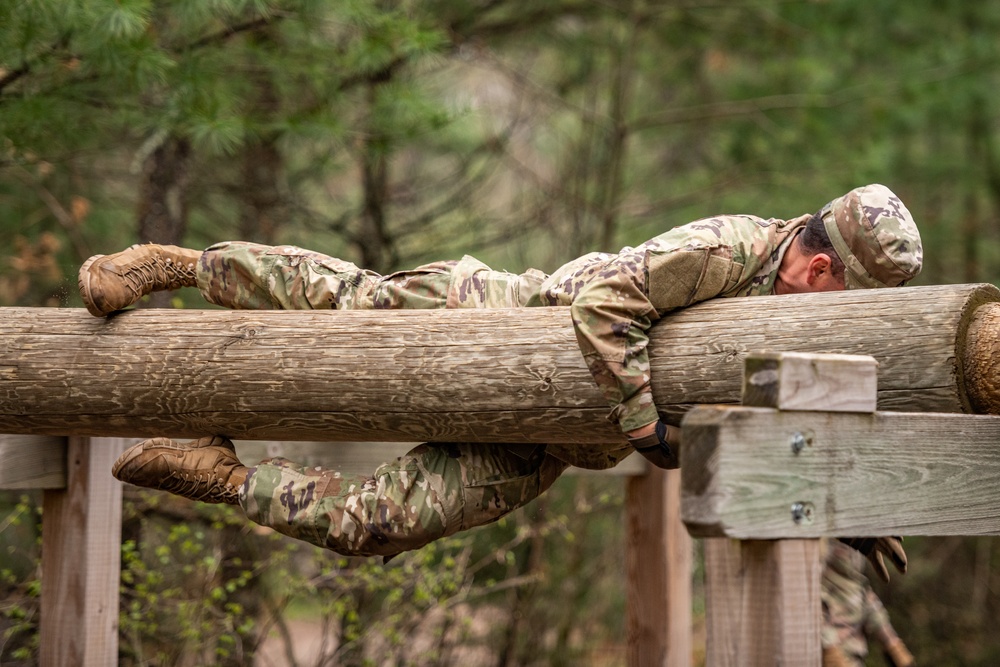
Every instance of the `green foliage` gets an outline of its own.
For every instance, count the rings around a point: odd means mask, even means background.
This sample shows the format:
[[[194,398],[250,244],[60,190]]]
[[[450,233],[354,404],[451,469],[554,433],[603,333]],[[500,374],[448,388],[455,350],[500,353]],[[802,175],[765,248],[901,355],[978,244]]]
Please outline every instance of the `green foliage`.
[[[39,521],[41,513],[36,498],[7,492],[0,495],[0,542],[3,546],[0,556],[0,663],[7,665],[30,665],[36,663],[38,647],[38,626],[41,583],[37,577],[37,561],[39,557],[40,531]]]
[[[921,283],[1000,280],[1000,163],[997,151],[1000,6],[990,3],[824,0],[705,3],[407,0],[22,0],[0,3],[0,248],[0,305],[77,305],[75,270],[90,254],[120,249],[138,239],[138,213],[183,203],[182,223],[168,240],[198,247],[233,237],[310,246],[382,272],[471,253],[498,267],[551,269],[581,253],[638,244],[675,224],[724,211],[788,217],[815,210],[834,196],[863,182],[883,182],[902,195],[921,226],[927,256]],[[441,665],[461,637],[528,664],[532,644],[585,659],[567,617],[599,644],[621,619],[619,529],[613,512],[579,525],[584,499],[606,492],[569,485],[552,491],[550,516],[522,514],[469,537],[390,562],[333,564],[329,557],[254,534],[232,516],[198,516],[202,529],[183,532],[173,520],[153,520],[126,544],[122,644],[131,659],[170,659],[195,645],[207,663],[235,661],[294,609],[318,615],[359,665],[377,637],[394,652],[415,633],[412,618],[436,618]],[[973,540],[943,542],[980,573],[971,579],[959,568],[944,568],[935,542],[915,542],[913,575],[894,581],[891,601],[903,635],[933,662],[972,664],[995,661],[998,639],[979,629],[996,612],[991,552]],[[6,647],[0,659],[28,659],[32,646],[34,535],[24,547],[2,555]],[[504,622],[485,640],[464,622],[469,599],[488,608],[518,609],[522,622]],[[162,147],[183,144],[190,150],[171,180],[162,176]],[[975,606],[926,588],[939,581],[978,595]],[[584,618],[565,615],[565,599],[594,612]],[[28,524],[23,513],[3,529],[5,537]],[[957,646],[942,631],[976,638]],[[217,533],[246,552],[225,552]],[[175,298],[203,306],[194,292]]]
[[[505,653],[518,656],[518,664],[555,664],[545,656],[558,656],[569,664],[619,637],[622,575],[616,564],[621,532],[621,480],[560,480],[565,493],[555,493],[552,502],[523,509],[492,526],[459,538],[446,539],[390,560],[345,558],[248,525],[232,508],[199,505],[147,491],[125,501],[125,533],[140,535],[122,546],[121,664],[248,664],[259,654],[287,656],[303,650],[301,633],[293,636],[289,627],[304,628],[319,640],[305,664],[367,665],[372,664],[429,665],[469,664],[470,656]]]
[[[1000,556],[996,539],[988,537],[964,538],[947,537],[943,538],[914,538],[905,540],[909,561],[909,572],[904,577],[894,577],[889,587],[877,582],[879,595],[886,603],[895,625],[920,664],[949,665],[993,665],[1000,659],[1000,650],[994,638],[995,626],[992,620],[1000,611],[1000,597],[996,594],[1000,568]]]
[[[265,568],[282,565],[291,545],[267,544],[259,562],[249,562],[234,553],[226,541],[245,530],[245,524],[231,508],[195,507],[188,503],[162,506],[151,493],[138,504],[126,503],[125,524],[137,527],[142,541],[125,540],[122,547],[122,592],[119,626],[123,664],[173,665],[193,661],[198,664],[226,664],[230,661],[240,662],[253,653],[253,644],[246,645],[256,620],[247,616],[239,597]],[[158,517],[153,508],[169,509],[173,515],[167,520]],[[136,514],[140,509],[150,513],[151,519],[139,519]],[[177,511],[187,515],[185,522],[177,522]]]

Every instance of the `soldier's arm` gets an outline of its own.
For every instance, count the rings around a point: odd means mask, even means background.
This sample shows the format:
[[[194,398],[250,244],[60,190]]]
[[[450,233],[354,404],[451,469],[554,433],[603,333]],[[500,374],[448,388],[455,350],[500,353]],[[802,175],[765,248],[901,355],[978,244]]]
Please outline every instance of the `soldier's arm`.
[[[862,622],[865,635],[879,644],[889,660],[894,667],[912,667],[915,663],[914,657],[907,648],[892,626],[888,614],[880,599],[870,587],[865,592],[864,611]]]
[[[699,242],[693,236],[706,234],[706,230],[691,226],[679,228],[628,252],[623,252],[609,260],[581,287],[571,307],[578,341],[589,368],[602,392],[613,407],[610,419],[619,423],[623,431],[633,436],[646,435],[654,430],[659,417],[651,394],[648,352],[648,330],[662,314],[717,296],[733,285],[739,272],[732,259],[732,248],[724,244]]]

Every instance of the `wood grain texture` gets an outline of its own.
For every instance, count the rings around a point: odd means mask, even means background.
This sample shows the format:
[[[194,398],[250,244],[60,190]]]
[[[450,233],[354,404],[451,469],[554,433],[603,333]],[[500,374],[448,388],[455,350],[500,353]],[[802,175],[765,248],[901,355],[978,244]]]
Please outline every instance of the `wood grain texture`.
[[[0,322],[0,432],[43,435],[194,436],[217,433],[245,439],[294,440],[559,442],[596,443],[622,439],[579,353],[567,309],[332,312],[137,310],[104,319],[93,318],[83,310],[6,308]],[[990,286],[947,286],[714,300],[666,317],[652,329],[650,349],[654,395],[660,408],[675,421],[694,404],[739,402],[743,360],[750,351],[826,352],[873,355],[879,362],[880,408],[961,413],[970,409],[961,366],[968,323],[979,304],[1000,301],[1000,292]]]
[[[785,410],[801,410],[835,412],[875,412],[877,400],[877,361],[871,356],[855,355],[778,352],[780,353],[753,353],[745,360],[742,402],[744,406],[767,407]]]
[[[625,505],[628,525],[626,548],[627,586],[626,632],[627,638],[627,664],[633,667],[690,667],[693,661],[692,618],[692,541],[683,525],[680,515],[680,471],[651,468],[646,475],[632,477],[627,481]]]
[[[707,667],[758,667],[766,665],[790,665],[808,667],[818,667],[822,661],[820,579],[822,568],[820,540],[740,541],[708,538],[704,543],[705,550],[706,620],[707,627],[706,662]]]
[[[1000,416],[879,412],[873,414],[786,412],[762,408],[700,407],[687,415],[683,427],[682,468],[684,521],[693,535],[762,539],[831,536],[938,535],[1000,535],[1000,427]],[[796,455],[790,443],[797,432],[804,435],[808,444]],[[800,521],[793,518],[792,505],[801,504]]]
[[[0,435],[0,489],[10,490],[21,489],[61,489],[66,487],[66,468],[67,446],[65,438],[54,436]]]
[[[69,438],[68,451],[67,487],[63,490],[46,490],[43,495],[42,548],[42,582],[39,664],[43,667],[69,667],[118,664],[118,612],[120,569],[122,485],[109,474],[112,463],[130,441],[112,438]]]
[[[963,363],[972,406],[976,413],[1000,414],[1000,303],[989,303],[976,310],[970,325],[964,354]]]

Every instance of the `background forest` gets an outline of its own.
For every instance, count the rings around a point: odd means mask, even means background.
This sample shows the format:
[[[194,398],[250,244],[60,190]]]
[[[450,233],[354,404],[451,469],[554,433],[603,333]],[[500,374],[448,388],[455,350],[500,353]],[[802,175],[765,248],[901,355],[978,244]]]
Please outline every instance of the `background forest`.
[[[588,251],[635,245],[677,224],[720,212],[785,218],[812,211],[854,186],[880,181],[902,196],[922,229],[926,260],[919,284],[1000,281],[1000,3],[929,0],[1,0],[0,22],[0,306],[80,307],[75,271],[84,259],[144,240],[200,247],[228,238],[303,245],[384,272],[471,253],[497,268],[547,270]],[[120,660],[127,665],[253,664],[257,664],[624,665],[622,479],[580,476],[562,479],[545,498],[497,526],[381,564],[343,559],[254,530],[232,512],[129,491],[126,501]],[[877,588],[920,665],[994,665],[1000,663],[1000,549],[991,538],[907,539],[912,572]],[[33,664],[37,641],[37,497],[8,496],[0,509],[0,663]],[[309,661],[295,654],[306,622],[325,640]],[[204,307],[194,291],[151,302],[160,307]]]

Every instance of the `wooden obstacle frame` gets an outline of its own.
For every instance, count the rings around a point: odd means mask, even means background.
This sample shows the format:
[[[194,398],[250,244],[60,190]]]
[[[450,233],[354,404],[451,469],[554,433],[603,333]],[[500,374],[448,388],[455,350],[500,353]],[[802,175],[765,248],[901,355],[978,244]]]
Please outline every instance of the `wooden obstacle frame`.
[[[0,467],[0,490],[41,489],[43,498],[40,637],[39,664],[43,667],[99,666],[117,664],[121,544],[122,484],[109,475],[113,461],[136,439],[8,435],[0,437],[0,460],[11,463]],[[690,574],[690,541],[679,520],[680,471],[649,470],[644,461],[632,456],[614,469],[590,474],[624,476],[629,499],[627,556],[632,614],[638,619],[629,624],[629,649],[643,656],[679,650],[678,638],[665,637],[661,628],[669,625],[687,629],[679,635],[690,644]],[[346,470],[373,471],[378,464],[402,453],[408,447],[399,443],[325,443],[335,449]],[[293,454],[302,442],[236,442],[241,451]],[[672,625],[665,622],[667,612],[682,615]],[[676,600],[671,606],[676,612],[664,609],[663,599]],[[666,539],[673,532],[679,539]]]
[[[682,471],[631,470],[627,481],[628,664],[686,666],[691,661],[690,535],[706,538],[708,665],[819,664],[820,536],[1000,535],[995,483],[1000,469],[1000,417],[963,414],[989,405],[993,395],[966,391],[964,375],[990,373],[989,360],[962,365],[970,347],[995,348],[995,339],[976,326],[984,305],[1000,301],[994,287],[931,288],[902,301],[901,317],[872,321],[876,331],[932,332],[913,338],[922,360],[912,363],[894,340],[865,340],[879,361],[878,405],[894,409],[914,405],[920,413],[875,412],[874,361],[853,356],[811,357],[814,349],[852,350],[851,323],[824,324],[824,340],[786,332],[804,324],[782,319],[783,328],[759,333],[756,341],[776,332],[781,341],[806,352],[757,356],[747,349],[747,328],[731,328],[703,343],[710,371],[674,366],[681,388],[672,395],[704,397],[697,406],[664,402],[684,413]],[[121,488],[109,475],[111,463],[130,441],[119,436],[130,430],[137,436],[202,434],[228,416],[248,438],[261,440],[281,429],[300,440],[334,426],[324,415],[241,419],[242,412],[218,410],[207,416],[178,408],[177,378],[168,377],[168,387],[151,386],[141,373],[155,360],[159,381],[170,368],[171,347],[120,357],[168,317],[149,310],[128,314],[142,329],[138,337],[115,338],[128,328],[74,320],[54,336],[99,336],[93,356],[69,352],[60,359],[48,359],[60,344],[37,339],[29,325],[7,334],[0,322],[0,352],[30,359],[22,366],[0,363],[0,428],[18,432],[0,439],[0,488],[44,488],[41,665],[104,665],[116,662]],[[587,428],[603,410],[566,324],[539,346],[531,333],[508,331],[517,340],[501,352],[517,360],[473,380],[492,397],[514,394],[515,400],[488,413],[489,400],[480,400],[461,431],[444,435],[485,439],[514,426],[514,439],[531,441],[537,425],[549,424],[542,434],[577,441],[582,428],[592,437],[616,437],[613,432]],[[282,339],[267,340],[276,329],[291,332],[289,314],[240,321],[228,313],[212,314],[221,330],[202,330],[212,361],[223,355],[243,372],[254,346],[277,350]],[[731,304],[712,302],[670,317],[658,326],[664,338],[734,319]],[[107,388],[108,401],[72,386],[80,368],[60,372],[60,363],[90,367],[105,353],[123,375],[122,384]],[[387,414],[367,423],[348,419],[348,406],[332,418],[350,434],[406,436],[408,415]],[[654,329],[652,356],[657,405],[673,359],[663,357]],[[465,317],[505,323],[500,314],[436,312],[453,324]],[[249,402],[268,396],[246,377],[227,391],[247,390]],[[537,309],[536,325],[549,332],[559,309]],[[447,349],[428,366],[433,371],[456,372]],[[814,302],[785,299],[776,310],[793,313]],[[746,358],[749,367],[733,390],[731,366]],[[437,419],[418,434],[438,434],[451,427]],[[857,295],[822,297],[857,308]],[[429,399],[444,409],[456,388]],[[426,404],[394,406],[403,413],[427,411]],[[468,344],[442,325],[451,346]],[[396,370],[384,382],[406,382],[405,372]],[[65,393],[61,414],[49,393]],[[46,409],[34,415],[29,407],[44,398]],[[761,327],[760,320],[745,316],[743,325]],[[680,346],[692,359],[693,338]],[[315,334],[296,345],[317,345]],[[506,385],[492,387],[498,371]],[[707,405],[721,396],[726,406]],[[743,390],[744,406],[733,404]],[[141,395],[135,408],[126,399]]]

